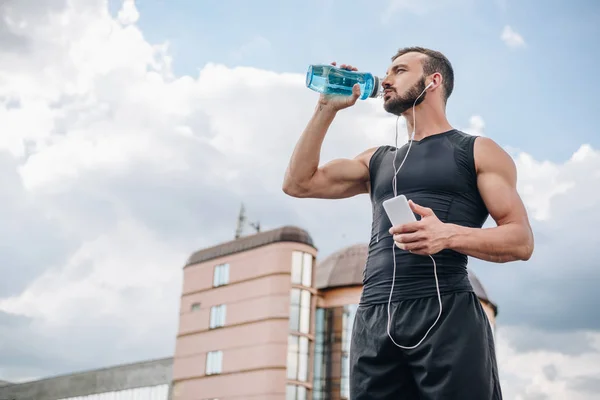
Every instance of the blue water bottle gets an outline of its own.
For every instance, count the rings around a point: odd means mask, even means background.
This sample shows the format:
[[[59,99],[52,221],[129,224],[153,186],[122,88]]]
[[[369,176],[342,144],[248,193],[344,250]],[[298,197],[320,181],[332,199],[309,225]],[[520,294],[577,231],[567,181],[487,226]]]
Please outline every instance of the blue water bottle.
[[[310,89],[323,94],[332,95],[351,96],[353,86],[358,83],[360,87],[361,91],[360,99],[363,100],[380,96],[382,92],[379,78],[370,73],[346,70],[332,65],[320,65],[309,65],[306,77],[306,86]]]

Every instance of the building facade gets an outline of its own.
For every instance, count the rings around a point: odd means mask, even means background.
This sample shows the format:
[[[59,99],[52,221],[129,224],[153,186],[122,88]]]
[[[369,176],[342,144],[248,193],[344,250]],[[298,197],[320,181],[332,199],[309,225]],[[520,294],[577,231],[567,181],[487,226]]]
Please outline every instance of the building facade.
[[[340,400],[349,398],[349,356],[352,327],[362,288],[363,272],[367,257],[367,244],[358,244],[340,250],[317,263],[318,251],[307,231],[288,226],[244,237],[193,253],[184,265],[178,332],[174,357],[16,384],[0,384],[0,399],[21,400],[204,400]],[[497,309],[475,276],[469,271],[471,282],[494,328]]]
[[[192,254],[184,269],[179,329],[174,357],[173,376],[173,399],[243,399],[280,400],[284,398],[306,398],[311,388],[310,352],[314,341],[314,318],[317,298],[314,283],[314,262],[317,252],[310,236],[304,231],[296,228],[285,227],[276,230],[245,237]]]

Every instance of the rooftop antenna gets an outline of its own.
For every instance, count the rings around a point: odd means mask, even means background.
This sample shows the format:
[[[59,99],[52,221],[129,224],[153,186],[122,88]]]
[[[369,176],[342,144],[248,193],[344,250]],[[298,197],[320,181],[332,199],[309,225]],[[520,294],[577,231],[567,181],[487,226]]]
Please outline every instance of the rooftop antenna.
[[[247,224],[251,227],[258,233],[261,231],[260,221],[252,222],[247,222],[246,210],[244,205],[242,202],[240,209],[238,217],[236,231],[235,235],[235,239],[239,239],[243,234],[244,228]]]
[[[242,203],[238,217],[237,226],[235,235],[235,239],[239,239],[243,233],[243,229],[247,219],[246,217],[244,204]]]
[[[250,226],[255,229],[256,233],[259,233],[260,231],[260,221],[258,221],[254,223],[249,223]]]

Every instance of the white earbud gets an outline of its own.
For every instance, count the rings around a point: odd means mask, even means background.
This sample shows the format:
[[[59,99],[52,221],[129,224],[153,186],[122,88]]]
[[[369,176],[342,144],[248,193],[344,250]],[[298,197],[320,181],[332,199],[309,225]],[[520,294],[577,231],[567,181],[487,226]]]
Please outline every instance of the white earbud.
[[[434,82],[432,82],[424,89],[426,90],[434,84]]]

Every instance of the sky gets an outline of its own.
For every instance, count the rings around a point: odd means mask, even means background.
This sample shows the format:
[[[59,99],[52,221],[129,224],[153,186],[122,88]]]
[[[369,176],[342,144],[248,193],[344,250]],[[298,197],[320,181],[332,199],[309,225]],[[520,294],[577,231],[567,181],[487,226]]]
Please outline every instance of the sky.
[[[375,6],[365,1],[244,2],[62,0],[10,0],[0,3],[0,219],[0,380],[19,381],[173,355],[183,265],[192,251],[233,239],[237,215],[243,201],[250,221],[259,220],[264,230],[292,224],[308,230],[318,246],[320,260],[341,247],[368,241],[372,216],[368,196],[339,200],[292,199],[281,192],[282,177],[294,146],[319,97],[303,85],[308,64],[338,61],[383,76],[392,55],[403,46],[420,45],[440,50],[450,58],[456,73],[455,90],[448,104],[448,119],[458,129],[492,138],[513,156],[519,173],[518,189],[528,209],[536,239],[535,253],[530,261],[496,265],[471,259],[469,264],[498,306],[497,352],[505,399],[592,399],[600,390],[600,320],[596,306],[600,239],[595,235],[600,219],[600,136],[592,118],[600,112],[594,69],[599,63],[600,5],[593,1],[429,0],[383,0]],[[379,100],[366,100],[338,115],[325,140],[321,160],[354,156],[368,147],[393,143],[395,118],[385,113]]]

